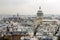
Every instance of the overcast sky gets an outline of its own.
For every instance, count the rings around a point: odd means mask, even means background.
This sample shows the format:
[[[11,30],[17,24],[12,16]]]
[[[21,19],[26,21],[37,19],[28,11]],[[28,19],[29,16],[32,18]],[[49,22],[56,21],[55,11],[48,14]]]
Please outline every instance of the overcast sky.
[[[19,13],[21,15],[36,15],[37,11],[39,8],[39,6],[41,6],[41,10],[42,10],[44,14],[56,14],[54,15],[59,14],[60,14],[60,0],[0,0],[0,14],[14,14]]]

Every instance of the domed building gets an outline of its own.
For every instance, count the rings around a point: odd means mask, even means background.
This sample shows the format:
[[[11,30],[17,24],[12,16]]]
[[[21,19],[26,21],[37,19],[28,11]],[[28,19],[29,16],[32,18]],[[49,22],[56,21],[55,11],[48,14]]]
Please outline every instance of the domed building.
[[[43,13],[41,9],[41,7],[39,7],[39,9],[37,13],[37,17],[43,17]]]

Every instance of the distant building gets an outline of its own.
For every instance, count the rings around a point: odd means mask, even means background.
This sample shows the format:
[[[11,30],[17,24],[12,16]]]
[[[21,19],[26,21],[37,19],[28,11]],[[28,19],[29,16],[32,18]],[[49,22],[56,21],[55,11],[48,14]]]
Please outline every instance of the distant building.
[[[43,13],[40,6],[39,9],[37,13],[38,18],[39,17],[42,17],[43,15]]]

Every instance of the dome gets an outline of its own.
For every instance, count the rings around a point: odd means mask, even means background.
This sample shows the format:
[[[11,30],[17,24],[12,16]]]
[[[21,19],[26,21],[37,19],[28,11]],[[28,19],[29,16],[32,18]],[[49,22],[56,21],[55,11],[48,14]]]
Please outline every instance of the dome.
[[[39,9],[37,13],[37,16],[41,16],[39,17],[43,16],[43,13],[40,6]]]

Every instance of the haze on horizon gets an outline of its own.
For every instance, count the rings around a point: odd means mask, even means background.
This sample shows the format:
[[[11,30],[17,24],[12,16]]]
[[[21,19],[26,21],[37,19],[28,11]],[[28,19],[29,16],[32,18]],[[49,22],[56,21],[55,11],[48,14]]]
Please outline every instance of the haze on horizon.
[[[0,0],[0,15],[3,14],[3,15],[6,14],[15,14],[19,13],[21,15],[36,15],[37,12],[39,8],[39,6],[41,6],[41,10],[42,10],[44,14],[52,14],[57,15],[55,14],[60,14],[60,0]]]

